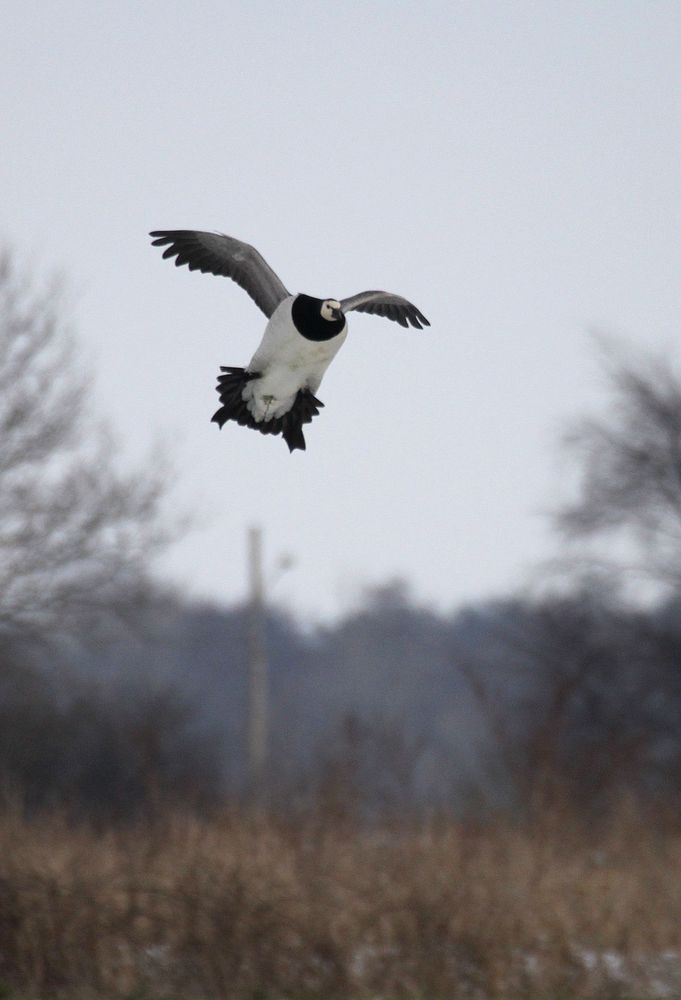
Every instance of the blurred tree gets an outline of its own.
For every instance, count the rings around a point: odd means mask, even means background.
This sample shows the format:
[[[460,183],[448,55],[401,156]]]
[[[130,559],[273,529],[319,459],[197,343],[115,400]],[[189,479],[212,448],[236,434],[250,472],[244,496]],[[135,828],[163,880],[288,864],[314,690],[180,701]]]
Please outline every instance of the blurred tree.
[[[679,800],[681,749],[681,476],[681,378],[668,358],[626,355],[617,345],[602,343],[611,405],[601,417],[579,419],[564,439],[577,471],[575,495],[558,510],[554,520],[565,547],[553,566],[560,574],[560,593],[550,592],[533,602],[518,602],[499,634],[500,647],[489,661],[473,653],[459,662],[497,745],[498,773],[505,774],[510,800],[536,810],[564,801],[601,811],[624,790]]]
[[[142,675],[135,684],[126,676],[107,684],[45,670],[34,649],[13,648],[10,642],[0,640],[0,812],[8,806],[25,808],[29,813],[42,808],[65,807],[75,814],[97,819],[123,819],[144,814],[149,819],[169,806],[181,806],[200,810],[217,801],[223,790],[221,745],[216,733],[200,722],[197,706],[175,686]]]
[[[111,438],[94,417],[87,381],[79,371],[74,342],[60,317],[60,295],[54,286],[38,288],[17,272],[9,251],[0,255],[0,633],[42,640],[77,633],[138,611],[152,591],[149,580],[149,560],[168,536],[160,526],[159,505],[167,483],[167,475],[159,462],[147,462],[141,474],[123,474],[116,468]]]
[[[660,769],[656,761],[657,748],[672,737],[677,743],[681,734],[659,716],[660,697],[666,688],[652,636],[650,614],[628,610],[609,600],[609,595],[593,590],[557,597],[546,597],[534,603],[517,601],[497,626],[498,645],[490,659],[490,650],[471,650],[457,662],[467,679],[488,726],[490,737],[488,763],[506,802],[536,815],[564,806],[604,813],[623,793],[679,789],[672,769]]]
[[[619,348],[604,343],[604,356],[612,404],[601,418],[582,418],[565,437],[566,446],[576,462],[579,474],[577,495],[557,512],[554,523],[567,544],[587,543],[574,560],[581,572],[585,567],[610,573],[615,568],[618,581],[625,586],[632,581],[639,586],[644,579],[665,590],[677,593],[681,585],[681,377],[668,359],[661,357],[626,357]]]

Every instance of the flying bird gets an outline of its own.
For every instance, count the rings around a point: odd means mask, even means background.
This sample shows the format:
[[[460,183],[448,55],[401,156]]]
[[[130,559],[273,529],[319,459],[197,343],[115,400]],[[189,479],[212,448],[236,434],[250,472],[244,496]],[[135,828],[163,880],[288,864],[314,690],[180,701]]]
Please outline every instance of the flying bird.
[[[292,295],[257,250],[249,244],[224,234],[187,230],[151,231],[152,245],[165,247],[163,258],[175,258],[175,266],[187,265],[189,269],[229,277],[245,290],[268,319],[261,342],[246,368],[221,367],[217,388],[221,405],[211,419],[221,428],[229,419],[265,434],[282,435],[290,451],[306,449],[302,426],[309,423],[324,404],[315,396],[326,370],[347,337],[346,313],[354,310],[386,317],[405,327],[421,328],[431,325],[418,308],[400,296],[382,291],[365,291],[344,299],[318,298],[305,294]]]

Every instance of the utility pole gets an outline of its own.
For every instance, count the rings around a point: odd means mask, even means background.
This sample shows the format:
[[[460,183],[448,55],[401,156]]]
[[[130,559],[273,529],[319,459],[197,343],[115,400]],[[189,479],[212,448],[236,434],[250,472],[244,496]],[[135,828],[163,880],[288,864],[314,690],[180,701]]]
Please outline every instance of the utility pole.
[[[262,530],[258,527],[249,528],[248,549],[250,592],[249,625],[249,702],[248,725],[248,763],[249,793],[253,802],[261,804],[264,796],[267,757],[268,717],[268,669],[265,633],[265,606],[262,561]]]

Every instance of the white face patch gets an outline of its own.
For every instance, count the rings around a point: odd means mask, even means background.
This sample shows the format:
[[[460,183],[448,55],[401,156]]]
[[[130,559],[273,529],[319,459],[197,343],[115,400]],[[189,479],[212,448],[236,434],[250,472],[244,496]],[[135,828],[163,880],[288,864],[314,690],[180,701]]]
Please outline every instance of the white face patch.
[[[338,318],[338,312],[341,308],[340,303],[336,300],[331,299],[323,301],[321,308],[321,315],[325,320],[332,321]]]

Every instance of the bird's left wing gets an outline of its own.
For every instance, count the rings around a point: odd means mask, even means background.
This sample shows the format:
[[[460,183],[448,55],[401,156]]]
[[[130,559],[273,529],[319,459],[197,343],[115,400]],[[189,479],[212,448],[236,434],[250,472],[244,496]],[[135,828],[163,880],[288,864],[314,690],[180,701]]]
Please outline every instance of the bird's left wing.
[[[229,277],[242,287],[269,319],[281,301],[290,294],[276,274],[256,249],[247,243],[222,234],[188,230],[154,231],[148,234],[153,237],[152,244],[156,246],[167,246],[163,258],[176,257],[175,266],[187,264],[190,269]]]
[[[343,313],[353,310],[374,314],[388,318],[397,322],[404,327],[412,326],[419,329],[431,325],[417,307],[404,298],[394,294],[382,291],[365,291],[340,301]]]

